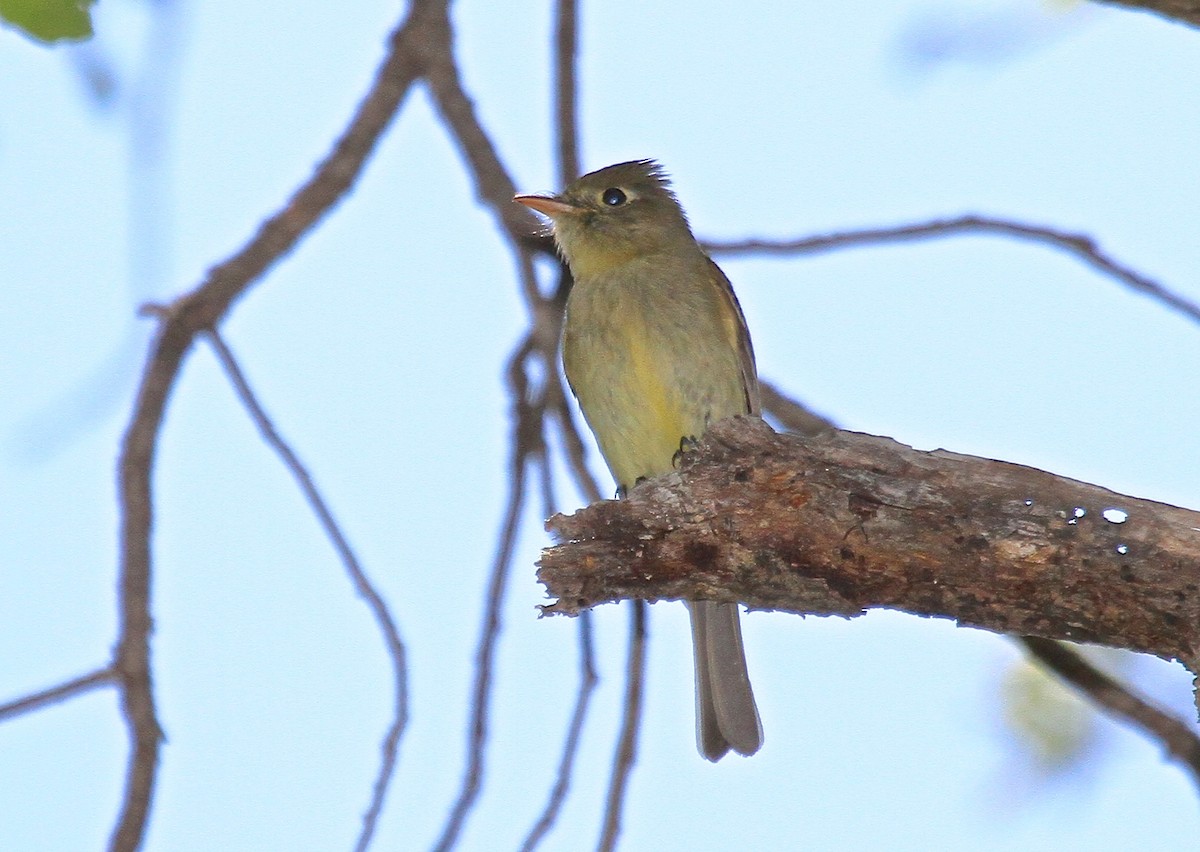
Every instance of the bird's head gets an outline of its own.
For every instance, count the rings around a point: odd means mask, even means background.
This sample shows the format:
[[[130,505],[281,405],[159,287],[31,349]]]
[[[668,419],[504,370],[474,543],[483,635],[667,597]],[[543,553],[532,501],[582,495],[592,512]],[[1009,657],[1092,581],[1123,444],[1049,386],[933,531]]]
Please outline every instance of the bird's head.
[[[556,195],[517,195],[514,200],[548,217],[552,222],[556,242],[576,277],[602,273],[638,256],[673,250],[682,245],[695,246],[685,215],[670,187],[670,182],[662,168],[654,160],[638,160],[613,165],[582,176]]]

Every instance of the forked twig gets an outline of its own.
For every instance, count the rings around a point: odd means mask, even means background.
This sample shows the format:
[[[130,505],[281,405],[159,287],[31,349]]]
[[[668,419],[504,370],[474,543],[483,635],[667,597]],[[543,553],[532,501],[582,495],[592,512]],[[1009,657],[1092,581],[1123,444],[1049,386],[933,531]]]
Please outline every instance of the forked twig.
[[[13,700],[0,705],[0,720],[6,720],[83,694],[99,687],[112,684],[116,678],[112,666],[106,666],[57,685]]]
[[[369,846],[394,772],[399,744],[408,720],[408,699],[406,650],[388,606],[365,572],[307,468],[278,431],[255,395],[229,347],[217,331],[209,330],[205,334],[238,397],[258,429],[265,443],[274,450],[293,477],[342,563],[358,594],[366,603],[376,622],[392,665],[394,697],[393,716],[381,745],[381,760],[369,805],[363,818],[363,825],[355,848],[361,852]]]
[[[118,464],[120,513],[119,628],[114,669],[119,680],[122,709],[131,742],[125,792],[110,842],[112,852],[135,852],[142,844],[156,780],[161,733],[155,707],[150,656],[152,558],[150,540],[153,518],[152,475],[158,440],[169,396],[178,378],[182,364],[197,334],[215,327],[233,304],[254,282],[294,246],[349,190],[414,82],[425,70],[425,45],[447,12],[445,0],[414,0],[409,11],[391,35],[390,48],[369,89],[342,135],[313,173],[237,252],[210,270],[204,281],[165,310],[142,376],[129,424],[123,437]]]

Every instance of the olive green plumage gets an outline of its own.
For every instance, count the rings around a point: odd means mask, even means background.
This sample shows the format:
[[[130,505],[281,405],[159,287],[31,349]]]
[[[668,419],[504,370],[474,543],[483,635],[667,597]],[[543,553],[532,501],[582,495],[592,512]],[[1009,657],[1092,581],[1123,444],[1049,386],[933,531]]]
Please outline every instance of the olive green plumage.
[[[651,160],[641,160],[611,166],[581,177],[556,196],[517,196],[517,200],[552,219],[555,239],[572,272],[574,284],[568,298],[563,337],[563,359],[567,378],[621,491],[631,488],[640,479],[670,471],[684,441],[700,437],[711,423],[730,416],[759,413],[759,396],[752,348],[742,313],[727,278],[696,242],[662,169]],[[692,601],[691,612],[696,669],[698,747],[706,759],[717,760],[729,750],[750,755],[762,745],[762,732],[745,664],[737,604]]]

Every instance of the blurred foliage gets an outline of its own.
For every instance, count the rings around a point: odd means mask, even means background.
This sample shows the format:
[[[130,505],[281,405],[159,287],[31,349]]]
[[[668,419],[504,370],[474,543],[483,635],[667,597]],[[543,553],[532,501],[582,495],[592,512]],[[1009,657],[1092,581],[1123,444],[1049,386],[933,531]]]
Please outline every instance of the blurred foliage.
[[[90,10],[94,0],[0,0],[0,20],[22,32],[34,40],[49,44],[65,41],[79,41],[89,39],[93,34]]]
[[[1083,696],[1031,658],[1025,658],[1013,666],[1006,675],[1002,687],[1005,723],[1034,760],[1044,771],[1053,772],[1068,770],[1094,753],[1097,743],[1099,717],[1095,707]],[[1111,674],[1126,669],[1132,655],[1104,648],[1070,645],[1092,663]]]
[[[1052,44],[1064,36],[1076,31],[1102,13],[1093,6],[1073,0],[975,0],[969,3],[946,3],[913,12],[907,25],[897,39],[898,58],[912,71],[925,72],[955,64],[967,64],[979,67],[997,67]]]

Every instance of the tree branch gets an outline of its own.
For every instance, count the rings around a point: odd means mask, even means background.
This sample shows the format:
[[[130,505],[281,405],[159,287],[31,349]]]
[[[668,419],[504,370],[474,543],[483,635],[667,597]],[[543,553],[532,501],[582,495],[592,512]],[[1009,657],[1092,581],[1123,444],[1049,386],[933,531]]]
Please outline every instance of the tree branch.
[[[811,437],[832,433],[837,427],[831,420],[814,412],[796,400],[784,394],[770,382],[759,377],[759,384],[763,413],[773,417],[788,432]]]
[[[757,608],[852,617],[874,606],[955,619],[961,624],[1004,633],[1097,643],[1178,659],[1196,673],[1200,646],[1200,513],[1123,495],[1026,467],[943,451],[920,452],[888,439],[847,432],[812,439],[776,434],[758,420],[739,418],[714,425],[680,471],[640,484],[625,500],[597,502],[570,516],[556,515],[546,524],[560,543],[543,551],[539,578],[556,600],[544,612],[574,614],[595,604],[627,598],[736,600]]]
[[[812,254],[857,247],[971,234],[1000,236],[1039,243],[1062,250],[1123,285],[1163,304],[1194,322],[1200,323],[1200,305],[1174,292],[1148,276],[1109,255],[1088,235],[1019,221],[972,214],[901,225],[843,231],[791,239],[748,239],[736,241],[702,241],[702,245],[715,256]]]
[[[623,810],[630,776],[636,760],[638,736],[641,728],[647,643],[646,606],[642,601],[636,600],[631,603],[630,639],[626,675],[626,691],[621,728],[613,761],[600,838],[597,847],[598,852],[612,852],[616,847],[620,833]]]
[[[1113,6],[1130,10],[1147,11],[1194,26],[1200,26],[1200,1],[1196,0],[1100,0],[1104,5]]]
[[[300,186],[281,208],[262,223],[254,236],[240,250],[209,270],[204,281],[164,309],[148,309],[162,320],[142,374],[133,412],[122,440],[118,465],[118,489],[120,509],[119,628],[114,665],[131,746],[124,795],[109,847],[112,852],[132,852],[142,845],[157,776],[158,750],[161,737],[152,683],[150,637],[152,625],[151,605],[153,502],[152,477],[158,440],[169,398],[196,335],[219,324],[236,301],[343,198],[358,177],[378,141],[427,63],[424,49],[445,10],[446,1],[414,0],[410,12],[390,36],[389,52],[350,123],[310,179]]]
[[[205,333],[226,375],[266,444],[276,453],[295,481],[342,564],[355,590],[367,606],[376,622],[393,670],[393,715],[380,747],[381,759],[355,848],[356,852],[368,849],[378,823],[388,789],[394,776],[400,742],[408,723],[408,694],[407,653],[394,618],[385,600],[367,574],[342,528],[316,484],[314,478],[291,445],[284,439],[262,405],[228,345],[215,327]]]
[[[39,710],[49,705],[61,702],[100,687],[112,684],[115,678],[114,669],[110,666],[106,666],[46,689],[0,704],[0,720],[16,717],[22,714]]]

